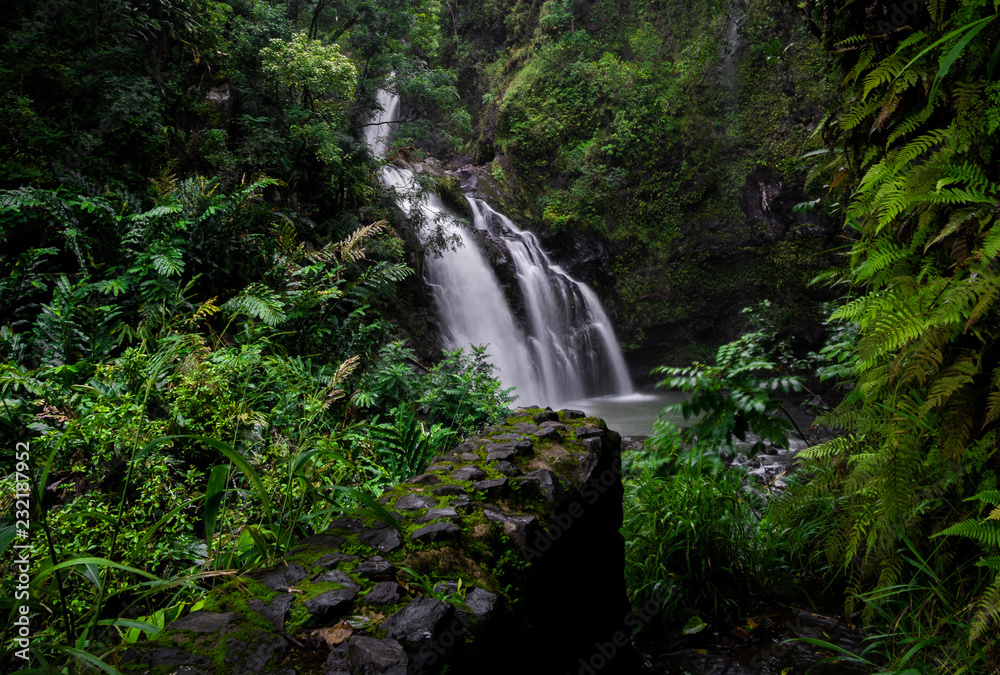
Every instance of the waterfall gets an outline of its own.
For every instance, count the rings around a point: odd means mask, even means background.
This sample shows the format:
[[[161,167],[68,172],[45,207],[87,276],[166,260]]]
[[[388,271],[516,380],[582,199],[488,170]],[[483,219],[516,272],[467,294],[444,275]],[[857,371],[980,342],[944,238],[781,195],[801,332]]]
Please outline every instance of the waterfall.
[[[534,234],[519,229],[506,217],[479,199],[467,197],[479,237],[456,220],[436,194],[416,200],[414,176],[410,170],[387,165],[382,168],[382,181],[399,192],[403,209],[412,214],[415,208],[421,210],[426,221],[438,224],[446,237],[460,243],[458,248],[427,256],[424,265],[424,280],[431,292],[444,342],[450,348],[484,345],[505,387],[515,387],[514,393],[521,404],[557,405],[596,396],[630,394],[633,390],[625,362],[609,320],[593,290],[574,279],[548,257]],[[510,307],[502,285],[477,239],[488,237],[509,253],[517,276],[517,287],[526,315],[519,321]],[[382,110],[364,130],[367,143],[377,157],[384,154],[389,128],[398,116],[399,98],[380,91],[378,100]]]
[[[379,109],[368,124],[364,128],[364,132],[366,144],[375,156],[380,159],[384,158],[389,135],[393,129],[399,113],[399,97],[384,90],[377,90],[376,99]]]

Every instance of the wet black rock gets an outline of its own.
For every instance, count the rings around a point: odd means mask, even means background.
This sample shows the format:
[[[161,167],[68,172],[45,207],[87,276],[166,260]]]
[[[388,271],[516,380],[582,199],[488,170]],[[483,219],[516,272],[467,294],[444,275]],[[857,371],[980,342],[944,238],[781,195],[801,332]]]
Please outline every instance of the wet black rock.
[[[467,465],[456,470],[452,475],[455,480],[466,481],[473,481],[480,480],[486,477],[487,473],[477,466],[471,465]]]
[[[595,437],[602,437],[606,435],[605,431],[599,427],[587,425],[588,426],[578,427],[575,432],[576,437],[581,439]]]
[[[467,593],[465,599],[465,603],[479,621],[485,621],[494,610],[499,596],[477,586]],[[459,614],[467,614],[464,611]]]
[[[595,453],[581,456],[577,467],[574,472],[574,476],[578,484],[583,484],[589,482],[593,477],[593,472],[599,462],[599,455]]]
[[[323,675],[352,675],[350,671],[350,666],[348,662],[348,640],[338,645],[332,647],[331,651],[324,665]]]
[[[374,520],[369,522],[370,529],[375,529],[375,530],[392,527],[390,523],[379,520]],[[390,514],[397,524],[402,524],[405,519],[400,513],[390,512]],[[386,498],[386,500],[380,503],[386,504],[389,498]]]
[[[356,559],[356,556],[350,554],[346,554],[338,551],[336,552],[324,555],[317,560],[315,564],[318,566],[327,567],[332,567],[342,562],[348,562]]]
[[[282,636],[262,631],[258,631],[245,640],[233,638],[226,641],[227,653],[225,663],[232,666],[232,674],[237,675],[258,675],[267,671],[266,665],[272,662],[276,665],[288,652],[289,644],[286,638]],[[275,675],[287,673],[294,675],[295,670],[290,668],[269,671]]]
[[[203,656],[193,654],[177,648],[171,648],[167,647],[156,649],[153,651],[145,662],[152,666],[184,666],[206,668],[210,667],[212,663],[211,659]]]
[[[353,572],[357,575],[364,578],[375,581],[387,581],[395,577],[395,568],[392,563],[379,556],[375,556],[354,568]]]
[[[298,564],[286,565],[265,570],[251,575],[250,576],[269,588],[276,591],[286,591],[290,588],[294,587],[297,583],[308,576],[308,574],[303,566]]]
[[[344,543],[344,538],[339,536],[324,534],[318,534],[309,537],[300,542],[292,549],[287,552],[291,554],[299,552],[308,547],[312,547],[333,549],[337,549]]]
[[[556,476],[552,471],[545,469],[540,469],[514,479],[514,481],[518,486],[532,494],[540,496],[550,504],[562,503],[565,499],[565,494]]]
[[[506,476],[513,476],[519,474],[520,470],[513,464],[507,461],[500,461],[495,464],[495,469]]]
[[[491,437],[491,440],[495,442],[500,442],[517,446],[517,444],[531,443],[530,439],[525,438],[524,435],[508,433],[498,434]]]
[[[266,605],[260,598],[253,598],[248,601],[249,608],[261,615],[267,621],[271,623],[275,631],[280,633],[284,632],[284,624],[295,595],[290,593],[276,595],[270,603]]]
[[[347,574],[340,570],[334,570],[320,574],[313,579],[314,583],[335,583],[339,584],[345,588],[352,591],[356,594],[360,590],[360,586]]]
[[[339,612],[339,611],[347,608],[356,596],[356,592],[346,589],[337,589],[322,593],[315,597],[304,602],[305,607],[316,620],[322,620]]]
[[[552,427],[544,427],[535,432],[535,434],[539,439],[553,440],[557,440],[560,438],[560,434],[558,430]]]
[[[492,445],[494,449],[489,452],[486,457],[487,461],[502,460],[508,460],[517,455],[517,450],[509,446],[497,445]]]
[[[547,421],[558,421],[558,414],[550,410],[548,410],[535,414],[533,418],[536,423],[541,424]]]
[[[462,486],[449,484],[436,488],[432,490],[433,494],[441,496],[450,496],[461,495],[465,493],[465,489]]]
[[[389,605],[396,604],[402,596],[402,587],[394,581],[382,581],[375,584],[371,591],[363,598],[363,601],[372,604]]]
[[[409,484],[422,485],[431,485],[440,483],[441,481],[440,477],[429,473],[425,473],[408,479],[402,482]]]
[[[387,553],[397,549],[403,545],[403,540],[401,535],[396,529],[387,527],[382,529],[378,529],[366,530],[359,535],[359,538],[373,548],[383,553]]]
[[[394,639],[380,639],[364,636],[352,636],[348,641],[348,660],[351,665],[351,675],[407,675],[407,669],[408,657],[402,645]]]
[[[238,617],[239,615],[233,612],[220,613],[200,611],[195,611],[173,622],[167,626],[167,629],[172,630],[178,629],[201,633],[216,632]]]
[[[417,510],[436,507],[438,501],[431,497],[423,494],[409,493],[398,499],[395,504],[395,508],[402,511],[406,511]]]
[[[506,490],[508,480],[505,476],[500,478],[488,479],[475,482],[472,484],[472,488],[477,491],[485,491],[489,497],[493,498],[498,497]]]
[[[388,637],[405,643],[414,644],[433,639],[440,631],[447,618],[453,611],[452,606],[439,600],[425,596],[420,596],[401,609],[383,622],[381,627],[385,629]]]
[[[495,507],[488,509],[484,507],[483,513],[488,520],[499,524],[503,534],[511,539],[515,545],[521,548],[527,545],[529,533],[537,525],[537,520],[534,516],[525,514],[507,514],[500,511]]]
[[[440,521],[422,527],[411,534],[411,539],[422,543],[430,543],[442,541],[452,541],[457,540],[461,533],[461,528],[456,524],[449,522],[440,522]]]
[[[360,519],[343,517],[332,521],[327,529],[336,529],[345,530],[351,532],[358,532],[364,527]]]
[[[455,508],[449,506],[440,508],[431,509],[423,516],[414,521],[418,524],[422,524],[431,522],[435,520],[440,520],[444,519],[456,521],[459,520],[459,516]]]
[[[582,411],[571,409],[563,409],[561,413],[564,419],[577,419],[582,418],[587,415]]]
[[[467,441],[455,447],[451,452],[451,454],[458,455],[465,453],[470,453],[478,449],[478,444],[474,441]]]

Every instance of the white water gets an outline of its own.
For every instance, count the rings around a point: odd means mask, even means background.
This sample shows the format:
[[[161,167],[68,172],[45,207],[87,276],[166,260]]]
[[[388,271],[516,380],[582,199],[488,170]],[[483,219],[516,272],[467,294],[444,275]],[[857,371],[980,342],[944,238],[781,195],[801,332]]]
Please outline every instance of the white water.
[[[386,165],[382,169],[382,180],[401,194],[401,205],[409,213],[420,208],[427,222],[439,224],[445,236],[461,242],[459,248],[425,258],[424,281],[431,290],[444,341],[450,349],[485,345],[504,387],[514,387],[519,404],[559,406],[567,402],[597,396],[630,394],[633,390],[626,365],[609,320],[592,289],[575,280],[549,259],[534,234],[522,230],[481,200],[467,198],[474,217],[473,226],[500,239],[512,258],[526,315],[524,325],[517,320],[508,303],[499,280],[472,232],[454,219],[436,194],[418,200],[412,197],[415,190],[413,174],[408,170]],[[387,136],[398,113],[398,97],[379,91],[378,100],[384,111],[373,120],[379,124],[365,127],[366,141],[376,156],[384,155]]]
[[[384,90],[378,90],[376,97],[377,102],[381,109],[364,129],[366,143],[376,157],[383,159],[387,147],[389,135],[394,128],[398,118],[400,101],[399,97]]]

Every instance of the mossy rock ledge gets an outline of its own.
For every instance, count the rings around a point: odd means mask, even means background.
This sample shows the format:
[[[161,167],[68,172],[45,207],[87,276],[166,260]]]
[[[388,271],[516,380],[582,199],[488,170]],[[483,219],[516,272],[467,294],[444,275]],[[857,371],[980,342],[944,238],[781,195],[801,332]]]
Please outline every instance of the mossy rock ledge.
[[[572,410],[518,408],[507,421],[433,459],[423,472],[386,492],[380,500],[398,521],[399,528],[368,518],[341,518],[288,552],[282,565],[233,578],[211,591],[203,608],[171,623],[151,641],[134,645],[122,656],[121,671],[133,673],[245,673],[402,674],[447,672],[506,673],[529,664],[532,672],[575,672],[593,667],[608,672],[636,672],[637,658],[628,640],[629,611],[623,576],[621,438],[602,421]],[[443,589],[464,589],[464,607],[434,598],[402,569],[410,568]]]

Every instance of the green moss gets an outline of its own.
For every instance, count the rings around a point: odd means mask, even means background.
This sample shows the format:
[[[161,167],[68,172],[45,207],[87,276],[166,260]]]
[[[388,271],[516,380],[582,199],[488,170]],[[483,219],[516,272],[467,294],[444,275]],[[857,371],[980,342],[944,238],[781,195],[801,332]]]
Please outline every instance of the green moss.
[[[296,635],[311,622],[312,616],[306,608],[302,601],[297,600],[292,603],[286,620],[285,631],[288,635]]]
[[[331,582],[313,582],[315,583],[303,584],[300,588],[303,592],[298,597],[303,601],[310,600],[325,592],[346,588],[342,584]]]
[[[279,593],[269,588],[263,584],[249,577],[239,577],[230,579],[220,586],[215,587],[206,597],[202,610],[208,612],[223,612],[234,611],[241,612],[247,607],[246,603],[253,598],[258,598],[267,605]]]
[[[445,203],[454,209],[462,216],[466,218],[471,218],[472,216],[469,206],[462,191],[459,179],[455,176],[434,176],[433,179],[436,191]]]

